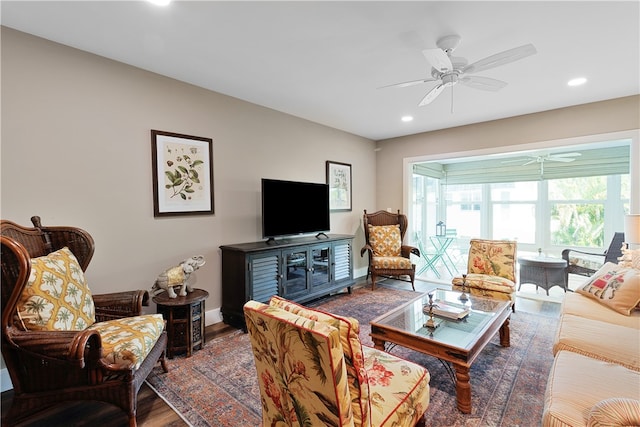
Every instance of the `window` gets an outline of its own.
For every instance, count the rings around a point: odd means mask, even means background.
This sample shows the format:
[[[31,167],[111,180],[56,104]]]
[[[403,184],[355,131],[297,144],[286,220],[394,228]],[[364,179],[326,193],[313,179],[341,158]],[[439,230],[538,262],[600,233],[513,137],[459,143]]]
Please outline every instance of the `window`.
[[[521,243],[536,244],[536,209],[538,198],[538,182],[528,181],[530,182],[516,182],[493,184],[489,184],[492,213],[491,224],[492,238],[497,239],[517,240]]]

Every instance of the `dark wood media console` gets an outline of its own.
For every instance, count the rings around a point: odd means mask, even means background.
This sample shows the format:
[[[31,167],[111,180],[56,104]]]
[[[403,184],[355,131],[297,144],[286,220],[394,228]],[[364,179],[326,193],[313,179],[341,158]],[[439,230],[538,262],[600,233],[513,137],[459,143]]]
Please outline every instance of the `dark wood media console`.
[[[273,294],[298,302],[305,302],[347,288],[350,293],[353,283],[353,261],[352,244],[354,235],[324,235],[320,237],[308,237],[285,239],[268,242],[264,241],[220,246],[222,253],[222,304],[221,311],[224,323],[245,329],[243,306],[249,299],[267,303]]]

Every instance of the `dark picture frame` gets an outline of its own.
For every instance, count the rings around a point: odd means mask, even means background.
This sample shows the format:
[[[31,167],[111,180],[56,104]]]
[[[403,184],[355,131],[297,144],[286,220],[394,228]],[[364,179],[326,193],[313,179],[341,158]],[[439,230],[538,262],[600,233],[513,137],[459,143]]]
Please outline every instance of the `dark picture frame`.
[[[151,130],[154,217],[188,215],[214,215],[213,155],[213,147],[211,138],[200,137],[156,130]]]
[[[351,164],[332,161],[326,161],[326,182],[329,186],[329,199],[330,211],[338,212],[339,211],[352,211],[352,183]]]

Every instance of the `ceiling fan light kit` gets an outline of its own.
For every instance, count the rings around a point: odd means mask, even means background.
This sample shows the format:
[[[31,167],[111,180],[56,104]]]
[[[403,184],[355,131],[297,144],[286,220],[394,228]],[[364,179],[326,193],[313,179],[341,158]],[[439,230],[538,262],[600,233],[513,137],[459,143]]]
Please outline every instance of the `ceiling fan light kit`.
[[[383,87],[407,87],[428,82],[440,82],[424,96],[418,105],[424,106],[434,101],[445,88],[452,87],[458,83],[476,89],[488,91],[497,91],[505,87],[507,83],[503,81],[486,77],[469,75],[470,74],[490,69],[516,61],[537,53],[536,48],[531,44],[527,44],[492,55],[468,65],[466,58],[452,56],[453,51],[457,48],[461,41],[461,37],[457,35],[448,35],[437,40],[437,48],[423,50],[422,52],[431,67],[431,78],[427,78],[389,85]]]

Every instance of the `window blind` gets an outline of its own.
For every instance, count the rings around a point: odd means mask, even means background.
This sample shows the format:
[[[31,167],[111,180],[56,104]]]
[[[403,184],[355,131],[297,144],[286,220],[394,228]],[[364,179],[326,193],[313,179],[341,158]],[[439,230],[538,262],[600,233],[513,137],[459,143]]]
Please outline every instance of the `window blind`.
[[[575,150],[582,154],[571,162],[560,162],[548,160],[542,162],[534,161],[528,165],[524,164],[536,158],[532,157],[522,156],[522,163],[512,163],[510,158],[508,163],[503,163],[506,158],[443,164],[436,162],[427,162],[414,165],[413,171],[417,174],[446,180],[446,184],[492,183],[505,182],[533,181],[543,179],[555,179],[577,177],[629,174],[630,150],[628,145],[603,148],[584,150]]]

